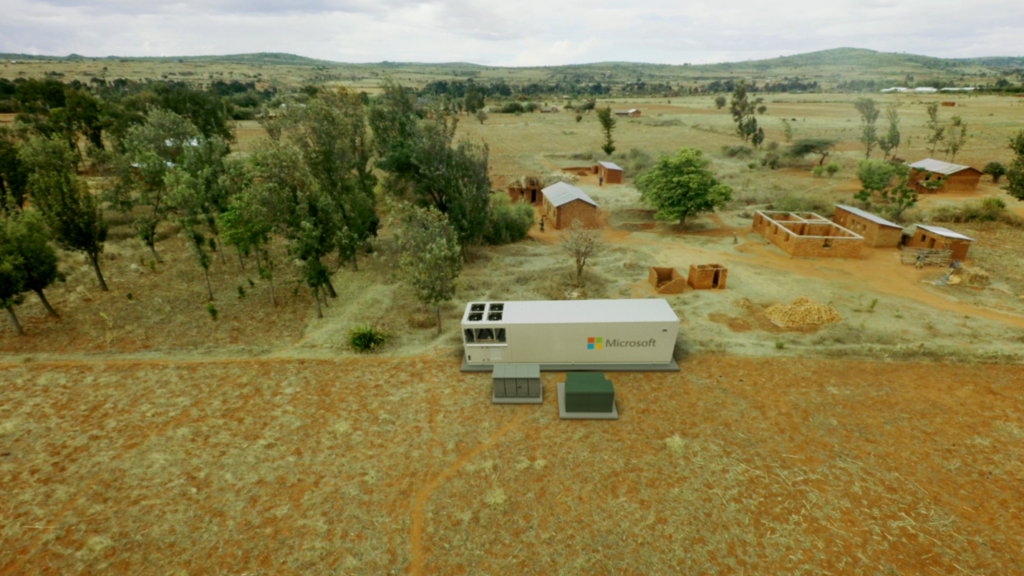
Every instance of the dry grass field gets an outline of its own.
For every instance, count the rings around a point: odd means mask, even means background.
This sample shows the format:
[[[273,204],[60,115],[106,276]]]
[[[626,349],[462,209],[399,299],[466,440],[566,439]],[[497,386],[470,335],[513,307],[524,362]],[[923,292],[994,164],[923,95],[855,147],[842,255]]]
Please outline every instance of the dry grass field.
[[[0,331],[0,575],[519,574],[1024,574],[1021,497],[1024,484],[1024,258],[1024,228],[996,222],[947,225],[977,239],[969,261],[992,274],[989,287],[935,285],[944,270],[902,266],[897,250],[866,250],[860,260],[792,259],[751,231],[750,210],[770,205],[847,203],[858,190],[855,94],[803,94],[766,96],[766,140],[783,142],[781,117],[792,119],[796,137],[839,137],[835,178],[812,178],[808,161],[775,171],[720,151],[737,143],[730,116],[707,97],[612,101],[612,108],[642,108],[642,118],[620,120],[615,134],[620,153],[635,148],[655,157],[686,145],[701,148],[736,195],[728,210],[679,225],[654,221],[632,184],[600,187],[588,176],[579,185],[602,206],[607,251],[593,259],[581,298],[655,298],[646,280],[648,267],[719,263],[729,267],[728,288],[665,297],[682,320],[677,352],[681,373],[613,374],[620,421],[559,421],[553,387],[565,375],[545,372],[543,406],[496,406],[489,403],[489,376],[460,374],[459,320],[465,301],[572,298],[558,232],[534,229],[523,243],[472,250],[455,301],[442,308],[443,333],[378,256],[364,256],[356,272],[329,261],[338,293],[319,320],[282,243],[274,244],[276,307],[250,261],[215,257],[211,271],[217,319],[207,313],[203,279],[175,225],[161,227],[161,265],[115,216],[102,265],[112,291],[101,294],[83,257],[61,253],[66,280],[47,291],[62,319],[47,319],[33,294],[17,310],[29,336],[18,339],[5,321]],[[463,117],[459,137],[489,144],[495,189],[516,177],[585,163],[601,143],[597,121],[565,114],[492,115],[484,124]],[[898,104],[903,122],[903,159],[924,158],[924,104],[936,99],[957,101],[941,117],[964,116],[972,137],[956,161],[976,166],[1010,157],[1004,139],[1023,124],[1024,98],[895,95],[876,98]],[[784,331],[767,320],[763,309],[802,296],[832,306],[843,320],[816,328]],[[275,74],[297,84],[324,70],[232,68],[208,63],[139,62],[139,78],[191,65],[196,73],[248,78]],[[910,217],[925,220],[934,209],[997,196],[1022,217],[1024,207],[985,178],[977,194],[925,197]],[[391,340],[374,356],[358,355],[347,347],[348,330],[363,322],[385,329]],[[235,151],[247,155],[263,134],[257,122],[240,122]],[[370,89],[378,81],[353,74],[330,82]],[[98,63],[86,60],[75,74],[93,74]]]
[[[711,356],[689,359],[680,374],[613,374],[621,418],[618,422],[560,421],[552,400],[541,406],[491,406],[486,376],[459,374],[449,349],[428,357],[344,360],[126,360],[5,363],[0,368],[4,384],[0,416],[0,476],[7,496],[0,512],[0,574],[19,574],[781,574],[1009,574],[1023,571],[1020,487],[1024,477],[1024,425],[1019,368],[793,360],[765,361]],[[542,375],[549,399],[561,374]]]

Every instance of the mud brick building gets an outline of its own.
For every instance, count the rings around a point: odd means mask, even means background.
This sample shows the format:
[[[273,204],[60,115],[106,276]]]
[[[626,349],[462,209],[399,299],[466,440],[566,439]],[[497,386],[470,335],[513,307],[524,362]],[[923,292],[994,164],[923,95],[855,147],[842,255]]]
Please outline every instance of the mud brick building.
[[[563,182],[558,182],[542,190],[543,200],[543,212],[548,220],[555,229],[567,228],[576,220],[580,221],[582,226],[586,228],[596,228],[600,226],[598,215],[598,204],[589,197],[583,190]]]
[[[919,225],[907,229],[904,245],[909,248],[919,248],[933,250],[949,250],[952,254],[952,259],[962,261],[966,259],[969,248],[974,239],[943,227]]]
[[[979,170],[965,165],[958,165],[928,158],[908,165],[911,169],[907,184],[915,188],[920,193],[963,192],[972,192],[976,190],[982,174]],[[923,182],[942,181],[942,185],[934,189],[926,187]]]
[[[902,241],[903,227],[876,215],[854,207],[842,205],[836,205],[836,210],[832,221],[836,224],[863,236],[865,245],[874,248],[897,248]]]
[[[864,242],[863,237],[814,213],[796,213],[773,211],[757,211],[754,217],[753,230],[758,233],[792,257],[855,258],[859,258]]]

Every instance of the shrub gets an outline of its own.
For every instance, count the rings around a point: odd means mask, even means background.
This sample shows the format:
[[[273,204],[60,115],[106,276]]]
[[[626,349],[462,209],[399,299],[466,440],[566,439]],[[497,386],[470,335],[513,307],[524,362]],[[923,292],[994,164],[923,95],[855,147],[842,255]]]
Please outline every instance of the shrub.
[[[512,203],[508,197],[503,195],[497,195],[491,198],[491,212],[484,238],[488,244],[497,245],[517,242],[525,238],[534,222],[535,214],[533,207],[523,202]]]
[[[824,176],[825,172],[825,168],[821,166],[815,166],[811,171],[812,176],[819,178]]]
[[[539,110],[540,106],[537,102],[529,102],[523,107],[523,111],[531,113]]]
[[[987,164],[983,169],[983,173],[991,176],[994,183],[998,183],[1001,177],[1006,174],[1006,168],[1000,162],[992,161]]]
[[[361,352],[372,352],[378,350],[387,341],[387,334],[378,329],[368,325],[357,325],[350,330],[349,335],[349,344],[355,350]]]
[[[632,148],[627,152],[616,156],[615,159],[620,166],[633,178],[648,168],[654,165],[655,161],[654,157],[649,153],[643,150],[636,148]]]
[[[206,305],[206,309],[210,316],[212,320],[216,321],[218,317],[218,311],[216,307],[213,302],[208,302]]]
[[[823,216],[830,216],[835,212],[834,204],[829,201],[820,199],[803,196],[785,195],[768,205],[768,210],[773,210],[789,212],[813,212]]]
[[[777,169],[781,163],[781,157],[777,152],[773,151],[769,151],[764,157],[761,162],[762,166],[765,166],[773,170]]]
[[[498,110],[499,113],[511,114],[518,113],[522,113],[524,110],[523,105],[518,102],[510,102],[501,106]]]
[[[732,146],[722,146],[722,153],[729,158],[748,158],[752,156],[754,152],[753,148],[741,145],[736,145]]]
[[[827,165],[824,168],[830,178],[832,177],[841,170],[841,166],[836,162],[832,162]]]
[[[950,206],[939,207],[931,213],[931,220],[937,222],[963,223],[974,222],[1001,222],[1019,227],[1024,225],[1024,221],[1019,217],[1007,211],[1005,202],[998,198],[991,197],[978,202],[973,202],[954,207]]]

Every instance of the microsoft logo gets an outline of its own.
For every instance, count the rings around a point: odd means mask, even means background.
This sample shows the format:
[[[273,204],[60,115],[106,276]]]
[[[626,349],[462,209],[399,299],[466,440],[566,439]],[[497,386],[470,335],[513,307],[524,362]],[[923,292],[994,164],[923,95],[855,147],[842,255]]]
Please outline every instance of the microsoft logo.
[[[592,337],[588,337],[587,342],[587,349],[590,350],[598,349],[602,349],[602,344],[603,338],[597,337],[598,338]]]

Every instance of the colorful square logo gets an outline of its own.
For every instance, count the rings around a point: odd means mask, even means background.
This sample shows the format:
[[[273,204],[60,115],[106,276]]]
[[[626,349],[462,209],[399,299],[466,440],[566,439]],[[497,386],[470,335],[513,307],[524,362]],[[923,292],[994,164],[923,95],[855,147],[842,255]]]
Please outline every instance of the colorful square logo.
[[[587,349],[590,350],[598,349],[598,350],[602,348],[602,338],[598,337],[588,337],[587,342]]]

